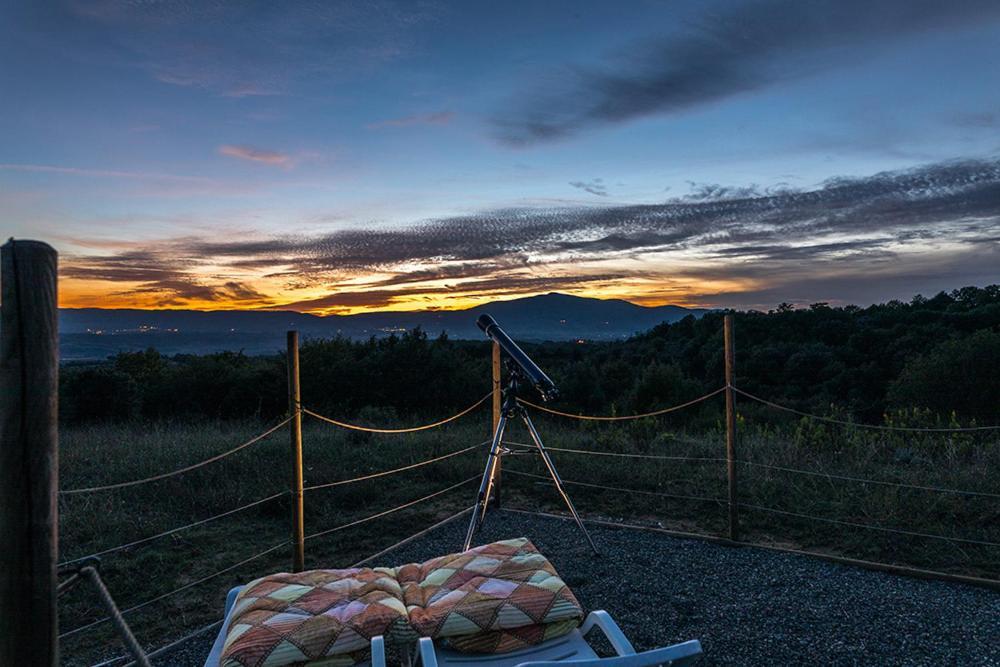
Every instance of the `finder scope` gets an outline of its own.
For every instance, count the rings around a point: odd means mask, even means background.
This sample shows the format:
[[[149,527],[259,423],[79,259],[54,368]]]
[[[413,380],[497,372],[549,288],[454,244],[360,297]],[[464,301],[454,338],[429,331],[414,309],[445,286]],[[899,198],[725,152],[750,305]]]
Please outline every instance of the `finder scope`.
[[[482,314],[477,320],[477,326],[490,338],[499,345],[501,349],[519,368],[545,401],[553,400],[558,397],[558,390],[553,382],[507,334],[489,314]]]

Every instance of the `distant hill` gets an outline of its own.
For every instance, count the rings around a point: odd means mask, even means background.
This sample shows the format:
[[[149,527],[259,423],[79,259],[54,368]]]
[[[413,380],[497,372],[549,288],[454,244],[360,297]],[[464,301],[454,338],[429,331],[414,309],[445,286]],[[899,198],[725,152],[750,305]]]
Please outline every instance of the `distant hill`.
[[[64,360],[103,358],[119,351],[141,349],[152,346],[167,354],[242,350],[249,354],[269,353],[283,348],[285,331],[296,328],[302,337],[331,337],[339,334],[353,338],[381,337],[400,331],[420,327],[434,337],[443,331],[455,339],[480,339],[483,335],[474,324],[480,313],[490,313],[514,338],[531,341],[587,339],[592,340],[617,340],[647,330],[663,322],[674,322],[688,315],[700,316],[705,310],[674,306],[644,307],[619,299],[594,299],[554,293],[544,295],[496,302],[463,310],[443,311],[376,312],[351,315],[319,316],[288,311],[215,311],[108,309],[92,308],[59,310],[62,353]]]

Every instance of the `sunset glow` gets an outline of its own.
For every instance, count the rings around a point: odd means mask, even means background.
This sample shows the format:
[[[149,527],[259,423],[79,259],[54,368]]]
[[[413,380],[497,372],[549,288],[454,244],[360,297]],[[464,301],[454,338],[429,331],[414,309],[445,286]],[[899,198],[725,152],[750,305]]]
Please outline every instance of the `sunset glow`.
[[[287,309],[318,314],[465,308],[493,300],[556,292],[654,305],[771,308],[782,302],[868,303],[996,280],[1000,202],[1000,87],[985,84],[1000,58],[1000,5],[991,2],[913,3],[892,0],[873,13],[859,2],[633,3],[623,7],[558,2],[490,5],[386,3],[134,3],[105,0],[94,3],[21,3],[0,26],[0,57],[19,66],[3,72],[9,103],[0,108],[6,139],[0,146],[0,204],[8,235],[50,241],[61,253],[61,306],[158,309]]]

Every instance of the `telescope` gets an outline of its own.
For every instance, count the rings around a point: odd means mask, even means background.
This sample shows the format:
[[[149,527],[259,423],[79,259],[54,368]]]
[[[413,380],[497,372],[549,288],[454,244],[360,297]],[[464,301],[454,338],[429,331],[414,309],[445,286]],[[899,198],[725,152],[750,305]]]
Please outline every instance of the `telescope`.
[[[519,400],[518,392],[522,379],[530,382],[540,394],[544,401],[551,401],[559,395],[554,383],[503,330],[491,316],[484,314],[477,319],[477,325],[497,346],[508,358],[507,368],[509,376],[507,387],[502,390],[502,398],[499,412],[494,413],[494,430],[486,465],[462,550],[468,550],[485,517],[488,507],[498,504],[497,483],[500,472],[501,456],[527,453],[533,447],[529,445],[504,441],[503,437],[509,419],[519,418],[523,420],[534,446],[548,471],[554,485],[594,552],[598,554],[598,549],[584,526],[544,445],[526,409],[527,403]]]
[[[500,347],[510,360],[516,364],[523,376],[527,378],[539,393],[544,401],[551,401],[558,397],[558,390],[553,382],[508,335],[489,314],[482,314],[477,320],[477,326]]]

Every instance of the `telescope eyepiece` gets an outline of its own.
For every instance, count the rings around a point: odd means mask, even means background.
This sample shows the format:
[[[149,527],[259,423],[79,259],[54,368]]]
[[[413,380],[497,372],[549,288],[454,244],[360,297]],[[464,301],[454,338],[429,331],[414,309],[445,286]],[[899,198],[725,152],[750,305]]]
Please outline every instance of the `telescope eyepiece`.
[[[477,326],[485,333],[489,336],[490,334],[489,330],[491,326],[497,326],[496,322],[490,315],[486,314],[481,314],[477,320]]]

